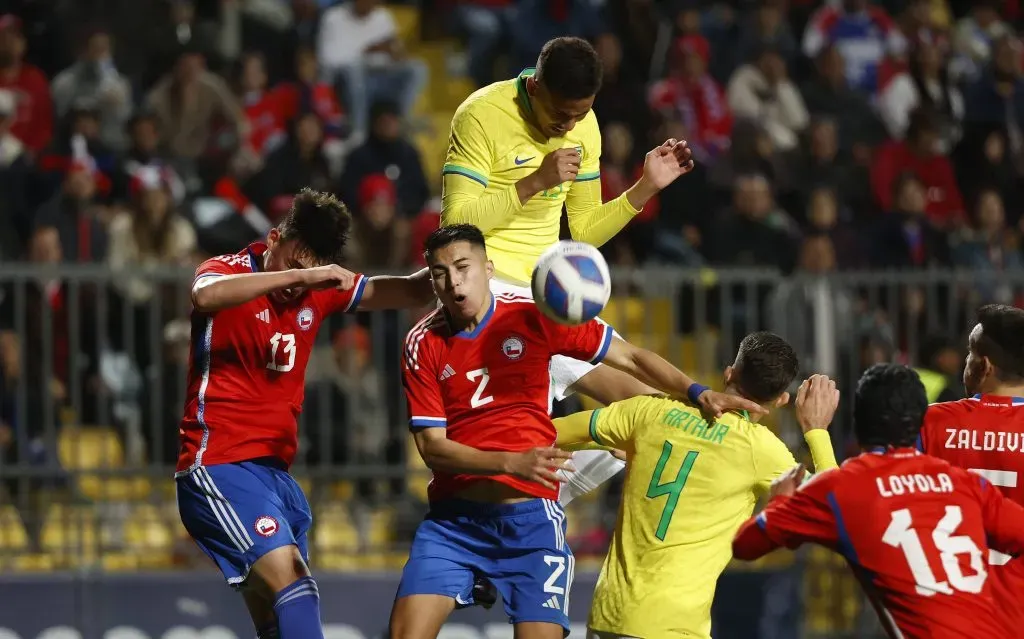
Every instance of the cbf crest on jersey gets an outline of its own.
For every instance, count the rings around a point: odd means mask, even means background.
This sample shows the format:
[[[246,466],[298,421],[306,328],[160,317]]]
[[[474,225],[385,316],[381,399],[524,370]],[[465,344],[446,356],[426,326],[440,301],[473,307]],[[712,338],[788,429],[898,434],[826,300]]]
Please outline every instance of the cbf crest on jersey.
[[[279,525],[276,519],[270,516],[261,516],[255,521],[254,530],[260,535],[264,537],[272,537],[279,529]]]
[[[502,353],[511,360],[517,360],[522,357],[525,351],[525,343],[523,339],[514,335],[505,339],[502,344]]]
[[[298,327],[303,331],[307,331],[313,326],[314,316],[313,310],[309,307],[303,307],[299,312],[296,319]]]

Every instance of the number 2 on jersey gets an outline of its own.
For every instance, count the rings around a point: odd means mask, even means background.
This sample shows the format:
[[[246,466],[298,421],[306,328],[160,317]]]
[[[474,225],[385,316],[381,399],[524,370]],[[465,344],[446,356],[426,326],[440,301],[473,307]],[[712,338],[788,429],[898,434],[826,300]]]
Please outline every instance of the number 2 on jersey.
[[[284,334],[277,332],[271,337],[270,341],[271,349],[270,360],[265,368],[278,372],[287,372],[292,370],[295,364],[296,354],[295,338],[293,334]],[[286,359],[285,363],[278,363],[278,349],[283,345],[283,354]]]
[[[663,445],[662,453],[653,472],[646,495],[647,499],[655,499],[663,496],[667,496],[655,535],[660,541],[664,541],[672,518],[679,499],[693,465],[699,454],[698,451],[688,451],[685,456],[674,480],[667,483],[662,483],[662,478],[665,468],[673,453],[673,444],[666,440]]]
[[[938,581],[932,570],[917,532],[912,526],[912,516],[909,508],[892,512],[891,521],[882,538],[883,543],[901,549],[914,579],[916,593],[925,596],[931,596],[937,593],[952,594],[954,590],[970,593],[978,593],[982,590],[987,574],[981,551],[968,535],[952,535],[963,520],[960,506],[948,505],[945,509],[945,515],[937,524],[931,535],[935,547],[940,553],[941,563],[948,581]],[[963,575],[957,555],[968,554],[973,575]]]
[[[471,381],[479,381],[470,401],[471,408],[478,408],[490,403],[495,399],[490,395],[484,396],[483,393],[490,379],[487,368],[483,368],[470,371],[465,376]]]

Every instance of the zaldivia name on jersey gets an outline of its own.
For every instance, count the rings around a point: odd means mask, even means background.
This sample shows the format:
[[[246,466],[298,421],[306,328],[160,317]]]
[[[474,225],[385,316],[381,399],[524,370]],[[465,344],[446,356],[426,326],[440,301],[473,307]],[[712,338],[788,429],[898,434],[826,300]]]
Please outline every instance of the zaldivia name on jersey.
[[[1017,432],[993,431],[985,431],[981,432],[974,430],[950,428],[945,428],[947,436],[945,443],[945,449],[955,449],[981,451],[1016,452],[1024,452],[1024,435]]]
[[[886,477],[876,477],[876,485],[881,496],[886,498],[905,494],[926,493],[949,493],[954,491],[953,481],[947,473],[938,473],[934,475],[916,474],[894,475]]]
[[[729,426],[717,422],[710,426],[703,418],[696,414],[678,409],[671,409],[663,415],[662,423],[709,442],[718,444],[722,443],[729,430]]]

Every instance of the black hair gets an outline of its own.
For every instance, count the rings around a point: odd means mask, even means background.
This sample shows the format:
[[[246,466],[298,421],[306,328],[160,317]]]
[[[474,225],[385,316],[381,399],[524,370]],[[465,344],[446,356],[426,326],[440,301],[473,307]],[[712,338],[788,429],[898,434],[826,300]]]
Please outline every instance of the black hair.
[[[483,234],[478,227],[470,224],[454,224],[437,229],[428,236],[424,242],[423,248],[428,261],[435,252],[456,242],[467,242],[471,245],[486,250],[486,244]]]
[[[932,109],[927,106],[923,105],[915,108],[910,112],[905,136],[908,141],[916,141],[920,135],[927,132],[938,133],[940,129],[939,118],[938,114]]]
[[[982,328],[981,337],[972,346],[978,355],[988,358],[996,370],[996,375],[1002,382],[1018,382],[1024,379],[1024,310],[1007,305],[991,304],[980,307],[978,311],[978,321]]]
[[[883,363],[873,365],[864,372],[857,385],[854,402],[854,428],[857,439],[861,447],[883,446],[903,447],[912,446],[916,443],[928,406],[926,391],[917,373],[908,367],[898,364]]]
[[[287,215],[278,227],[282,241],[297,240],[300,251],[306,253],[319,264],[341,263],[352,224],[352,218],[347,206],[332,194],[304,188],[295,197]]]
[[[594,48],[586,40],[575,37],[559,37],[548,41],[541,50],[536,65],[535,80],[543,83],[552,94],[560,98],[571,100],[581,100],[595,96],[601,87],[603,75],[602,65]]]
[[[799,369],[798,357],[793,347],[778,335],[764,331],[760,331],[746,335],[740,344],[733,367],[734,376],[733,381],[743,395],[756,402],[765,403],[777,399],[790,385],[797,376]]]

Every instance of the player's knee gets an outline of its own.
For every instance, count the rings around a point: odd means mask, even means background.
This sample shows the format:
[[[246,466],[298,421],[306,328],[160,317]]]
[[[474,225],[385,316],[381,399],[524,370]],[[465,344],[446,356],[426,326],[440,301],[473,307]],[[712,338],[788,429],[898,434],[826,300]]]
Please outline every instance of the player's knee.
[[[292,545],[277,548],[260,557],[252,567],[252,573],[264,584],[270,592],[276,594],[297,581],[310,576],[310,572],[297,547]]]

